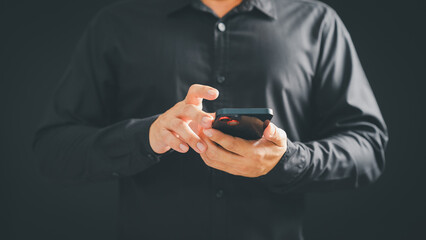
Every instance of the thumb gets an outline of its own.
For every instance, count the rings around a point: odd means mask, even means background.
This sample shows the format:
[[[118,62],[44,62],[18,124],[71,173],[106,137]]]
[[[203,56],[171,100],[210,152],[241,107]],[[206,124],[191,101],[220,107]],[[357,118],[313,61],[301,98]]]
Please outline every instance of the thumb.
[[[212,113],[206,113],[209,114],[214,120],[216,116],[216,113],[214,112]]]
[[[285,131],[280,128],[279,128],[271,122],[270,122],[268,126],[264,131],[264,138],[268,140],[281,147],[283,147],[286,145],[287,141],[287,135]]]

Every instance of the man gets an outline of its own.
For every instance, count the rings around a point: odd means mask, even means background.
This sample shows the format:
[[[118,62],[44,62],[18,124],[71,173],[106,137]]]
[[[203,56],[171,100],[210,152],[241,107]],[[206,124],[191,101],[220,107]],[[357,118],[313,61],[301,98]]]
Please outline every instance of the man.
[[[34,147],[39,157],[41,170],[47,176],[67,182],[82,182],[116,178],[120,184],[120,239],[302,239],[302,221],[305,192],[354,188],[376,181],[384,167],[384,152],[387,142],[387,129],[347,31],[334,11],[320,2],[308,0],[182,0],[121,1],[100,11],[87,28],[75,51],[70,64],[55,93],[53,101],[35,138]],[[224,107],[268,107],[273,109],[274,117],[259,141],[249,141],[229,136],[211,128],[214,111]]]

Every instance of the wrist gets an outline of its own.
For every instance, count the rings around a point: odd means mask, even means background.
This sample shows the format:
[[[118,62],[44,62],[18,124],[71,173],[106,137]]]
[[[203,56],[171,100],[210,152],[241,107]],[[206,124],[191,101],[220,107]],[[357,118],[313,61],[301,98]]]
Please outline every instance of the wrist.
[[[158,117],[150,126],[149,129],[148,138],[150,150],[156,154],[161,154],[161,148],[160,150],[157,146],[159,145],[156,143],[156,123],[158,121]]]

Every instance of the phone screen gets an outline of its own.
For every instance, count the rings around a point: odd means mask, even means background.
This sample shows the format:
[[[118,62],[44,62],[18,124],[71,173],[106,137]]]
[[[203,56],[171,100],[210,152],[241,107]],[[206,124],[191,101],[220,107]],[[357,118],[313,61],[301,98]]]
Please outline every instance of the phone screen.
[[[263,135],[264,130],[269,124],[270,120],[272,117],[272,110],[266,109],[269,111],[258,111],[263,109],[246,109],[224,109],[227,111],[217,111],[215,120],[213,123],[213,128],[217,129],[223,132],[223,133],[242,138],[249,140],[253,140],[260,139]]]

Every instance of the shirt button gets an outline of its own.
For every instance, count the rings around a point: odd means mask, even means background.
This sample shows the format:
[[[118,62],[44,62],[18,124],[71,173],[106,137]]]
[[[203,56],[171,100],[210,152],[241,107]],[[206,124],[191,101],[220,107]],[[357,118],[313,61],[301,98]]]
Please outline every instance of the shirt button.
[[[224,191],[221,189],[216,192],[216,197],[219,198],[223,197]]]
[[[221,21],[218,25],[218,28],[220,32],[224,32],[226,29],[226,27],[224,23],[222,22]]]
[[[217,79],[218,84],[219,83],[223,83],[225,81],[225,77],[223,76],[218,76]]]
[[[153,159],[154,158],[152,154],[148,154],[148,156],[147,154],[148,158]]]
[[[120,173],[115,172],[114,173],[113,171],[112,176],[117,177],[121,176],[118,174]]]

